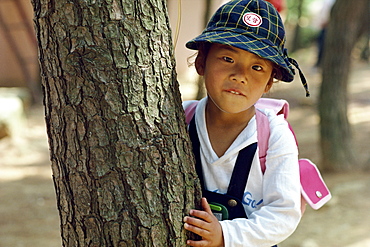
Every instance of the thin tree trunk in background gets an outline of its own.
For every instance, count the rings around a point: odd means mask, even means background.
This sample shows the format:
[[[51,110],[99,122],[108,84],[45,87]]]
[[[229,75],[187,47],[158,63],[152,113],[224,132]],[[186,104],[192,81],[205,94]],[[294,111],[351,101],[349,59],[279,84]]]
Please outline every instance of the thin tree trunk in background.
[[[301,31],[300,20],[302,16],[304,0],[298,0],[296,4],[297,4],[296,8],[297,16],[297,21],[294,28],[294,34],[292,42],[292,47],[290,52],[292,53],[296,51],[300,48],[301,48]]]
[[[61,225],[62,245],[72,247],[101,246],[185,246],[186,234],[182,226],[183,217],[199,198],[199,188],[192,162],[192,150],[186,130],[174,65],[173,50],[165,0],[151,0],[93,1],[77,0],[72,2],[65,0],[52,1],[32,0],[35,16],[35,26],[38,42],[46,120],[53,174]]]
[[[344,0],[337,0],[333,7],[332,13],[328,27],[324,49],[322,69],[322,82],[319,100],[320,129],[321,139],[322,167],[327,170],[334,171],[353,169],[358,166],[351,143],[351,133],[350,126],[347,114],[347,108],[348,104],[347,95],[348,82],[351,63],[351,54],[354,46],[368,24],[366,20],[369,13],[369,0],[348,1]]]

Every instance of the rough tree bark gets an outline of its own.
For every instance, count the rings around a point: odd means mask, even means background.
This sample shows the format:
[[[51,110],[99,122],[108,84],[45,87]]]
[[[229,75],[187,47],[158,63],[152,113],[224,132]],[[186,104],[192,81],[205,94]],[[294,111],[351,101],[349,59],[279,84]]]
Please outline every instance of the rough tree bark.
[[[348,82],[351,64],[351,53],[356,42],[360,36],[368,26],[369,4],[369,0],[359,0],[353,1],[337,0],[333,7],[332,13],[325,40],[322,69],[322,82],[319,100],[320,129],[321,139],[322,165],[323,168],[330,171],[337,171],[350,169],[354,169],[357,164],[351,145],[351,135],[350,126],[347,114],[347,107],[348,103],[347,96],[347,92]]]
[[[182,219],[199,195],[199,188],[193,166],[191,147],[188,140],[174,66],[173,51],[166,4],[166,0],[72,0],[32,0],[35,16],[35,26],[38,44],[44,95],[45,112],[53,175],[61,224],[62,246],[185,246],[185,233],[182,227]]]

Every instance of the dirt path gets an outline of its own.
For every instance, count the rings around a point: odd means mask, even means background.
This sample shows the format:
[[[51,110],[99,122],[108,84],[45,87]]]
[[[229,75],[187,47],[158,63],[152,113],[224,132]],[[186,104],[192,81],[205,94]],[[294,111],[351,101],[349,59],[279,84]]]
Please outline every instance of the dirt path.
[[[32,108],[28,113],[27,133],[21,147],[12,145],[9,140],[4,139],[0,141],[0,247],[48,247],[61,246],[61,242],[59,230],[59,221],[51,175],[42,108]],[[370,172],[358,172],[354,171],[341,174],[324,174],[325,179],[333,195],[333,199],[328,205],[317,211],[308,208],[300,225],[297,230],[290,238],[280,245],[284,247],[324,247],[357,247],[370,246]],[[297,133],[300,144],[302,157],[309,157],[315,161],[319,161],[317,143],[318,138],[317,131],[318,118],[315,112],[316,98],[320,80],[319,76],[311,71],[309,75],[311,90],[313,97],[309,99],[304,99],[304,92],[298,80],[290,85],[278,85],[271,96],[281,97],[286,96],[291,103],[291,113],[289,119]],[[353,128],[355,148],[358,152],[358,162],[364,165],[369,164],[370,158],[369,150],[370,124],[370,70],[368,64],[357,64],[352,77],[349,114]]]
[[[21,144],[14,144],[8,139],[1,139],[0,144],[0,247],[46,247],[61,246],[58,212],[56,208],[56,203],[54,189],[51,177],[51,173],[45,127],[42,108],[38,107],[30,110],[28,114],[27,127],[27,133]]]

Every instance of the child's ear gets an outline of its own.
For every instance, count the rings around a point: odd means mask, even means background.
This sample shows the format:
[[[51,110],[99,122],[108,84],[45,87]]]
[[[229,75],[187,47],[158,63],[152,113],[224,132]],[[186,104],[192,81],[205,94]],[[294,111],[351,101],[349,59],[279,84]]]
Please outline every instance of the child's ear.
[[[265,88],[264,93],[270,92],[269,91],[271,88],[274,82],[274,79],[272,75],[271,77]]]
[[[204,74],[205,62],[204,54],[203,56],[202,52],[198,52],[198,54],[195,60],[195,66],[197,73],[201,76],[205,75]]]

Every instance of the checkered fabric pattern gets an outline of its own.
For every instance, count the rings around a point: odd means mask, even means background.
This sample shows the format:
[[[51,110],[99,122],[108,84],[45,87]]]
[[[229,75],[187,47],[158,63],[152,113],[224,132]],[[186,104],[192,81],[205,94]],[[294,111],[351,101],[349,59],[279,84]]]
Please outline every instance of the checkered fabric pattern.
[[[283,77],[282,80],[288,82],[292,81],[295,73],[289,58],[288,59],[287,51],[284,47],[285,41],[285,33],[283,23],[276,9],[269,3],[263,0],[233,0],[220,7],[210,20],[206,28],[201,35],[190,41],[185,45],[190,49],[197,50],[200,42],[207,42],[224,44],[233,46],[253,53],[263,58],[267,59],[280,66]],[[258,26],[248,25],[243,17],[248,13],[254,13],[262,17],[262,23]]]

